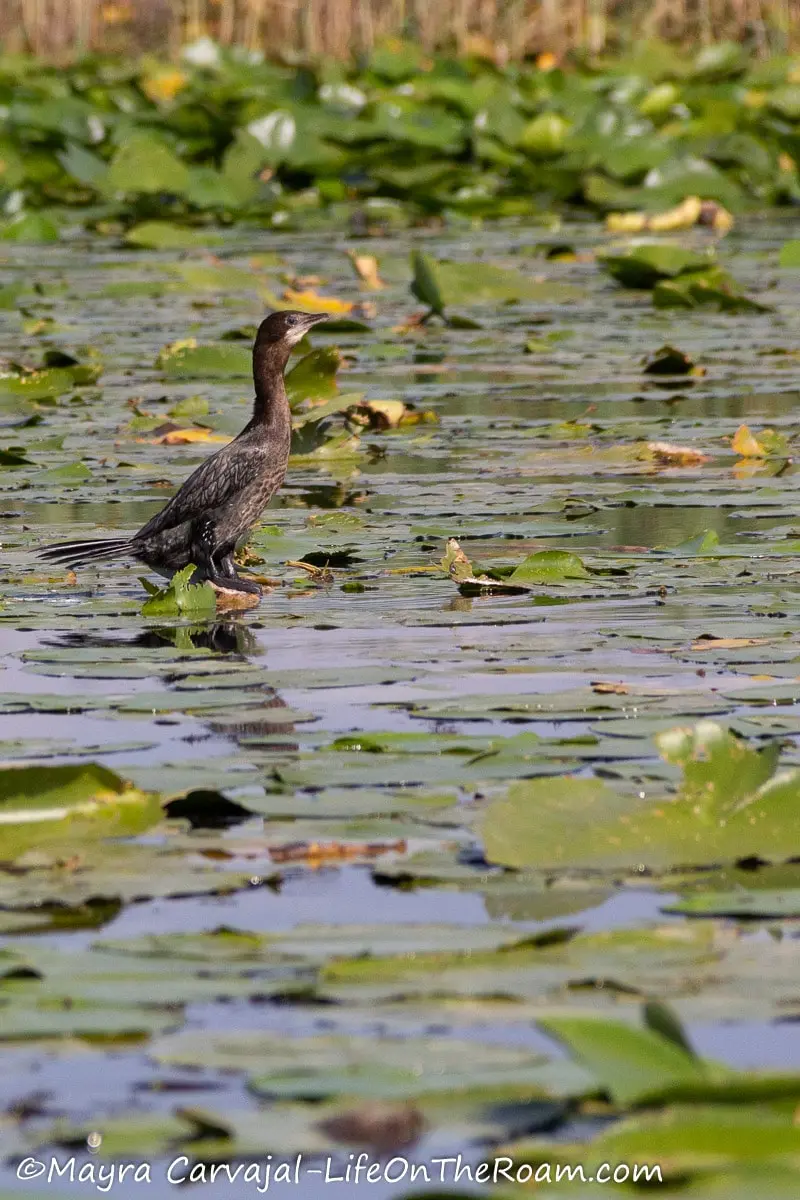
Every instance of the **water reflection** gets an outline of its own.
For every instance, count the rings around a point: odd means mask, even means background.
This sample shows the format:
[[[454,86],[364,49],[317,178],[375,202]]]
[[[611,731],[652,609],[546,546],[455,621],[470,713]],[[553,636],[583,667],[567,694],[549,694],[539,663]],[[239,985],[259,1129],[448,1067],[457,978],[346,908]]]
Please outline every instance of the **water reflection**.
[[[145,630],[134,639],[132,644],[150,648],[155,648],[165,645],[173,645],[177,650],[194,649],[204,649],[221,654],[234,654],[247,657],[261,653],[256,637],[248,626],[235,622],[215,622],[206,625],[194,627],[177,626],[161,627]]]
[[[249,747],[260,744],[263,738],[268,744],[265,748],[277,753],[284,752],[293,752],[299,750],[299,744],[293,740],[276,742],[276,735],[295,734],[295,724],[290,718],[283,722],[259,718],[257,712],[243,710],[242,719],[234,722],[208,720],[207,725],[209,731],[228,738],[238,744],[246,739]],[[292,711],[285,701],[270,688],[271,694],[261,706],[261,711],[266,710],[287,709],[287,715]]]

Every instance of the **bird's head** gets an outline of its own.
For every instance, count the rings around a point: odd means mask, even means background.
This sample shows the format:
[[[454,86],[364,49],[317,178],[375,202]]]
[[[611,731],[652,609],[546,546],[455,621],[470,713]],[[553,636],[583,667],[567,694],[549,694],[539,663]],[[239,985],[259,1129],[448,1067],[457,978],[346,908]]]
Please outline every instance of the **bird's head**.
[[[257,341],[261,343],[281,343],[285,346],[292,347],[302,339],[310,328],[319,323],[329,319],[328,313],[313,314],[296,311],[278,311],[272,313],[260,324]]]

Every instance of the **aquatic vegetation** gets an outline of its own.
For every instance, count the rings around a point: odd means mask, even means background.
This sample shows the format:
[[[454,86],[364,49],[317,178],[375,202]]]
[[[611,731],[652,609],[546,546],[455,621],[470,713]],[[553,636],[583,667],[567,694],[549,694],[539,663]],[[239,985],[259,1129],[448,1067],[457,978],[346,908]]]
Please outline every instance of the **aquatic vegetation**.
[[[688,1196],[797,1194],[796,921],[799,912],[797,569],[798,549],[796,260],[783,223],[740,216],[730,238],[701,225],[667,234],[613,235],[598,221],[425,229],[365,240],[250,221],[201,225],[199,212],[150,193],[142,201],[59,208],[61,239],[42,249],[9,240],[0,263],[0,466],[3,767],[0,771],[0,1058],[16,1095],[28,1096],[32,1065],[54,1100],[42,1115],[17,1106],[4,1123],[5,1156],[78,1145],[98,1129],[108,1158],[185,1154],[210,1162],[273,1152],[344,1155],[365,1145],[398,1154],[419,1143],[483,1156],[489,1144],[521,1165],[655,1159]],[[268,592],[257,612],[215,617],[213,599],[184,576],[160,590],[131,563],[75,574],[34,563],[34,547],[67,536],[110,537],[137,529],[200,460],[240,429],[251,405],[250,340],[266,306],[302,297],[337,314],[297,348],[288,378],[294,428],[289,479],[240,557]],[[723,271],[752,305],[657,308],[656,291]]]
[[[611,227],[620,232],[673,232],[703,224],[724,235],[735,213],[798,201],[797,124],[800,119],[795,59],[749,60],[740,47],[720,52],[710,73],[708,49],[682,59],[657,44],[628,58],[583,69],[513,63],[503,67],[480,57],[423,57],[402,43],[378,49],[359,67],[324,62],[293,68],[226,50],[174,67],[90,59],[59,70],[12,57],[0,58],[0,199],[6,215],[0,237],[23,242],[55,242],[72,222],[123,234],[130,245],[191,248],[206,225],[243,219],[259,225],[303,227],[350,217],[363,233],[441,216],[456,221],[493,217],[540,217],[576,203],[613,216]]]

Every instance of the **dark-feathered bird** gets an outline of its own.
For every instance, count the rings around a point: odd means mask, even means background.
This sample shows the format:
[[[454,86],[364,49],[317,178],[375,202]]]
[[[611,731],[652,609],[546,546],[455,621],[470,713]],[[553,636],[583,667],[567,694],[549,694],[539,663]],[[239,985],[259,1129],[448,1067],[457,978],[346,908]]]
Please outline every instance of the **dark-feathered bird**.
[[[288,463],[291,435],[291,415],[284,383],[284,372],[293,346],[302,339],[309,328],[328,317],[297,312],[274,312],[259,327],[253,349],[255,397],[252,419],[235,439],[203,462],[159,513],[150,519],[133,537],[66,542],[44,548],[38,554],[46,560],[70,566],[79,566],[105,559],[131,556],[158,570],[176,571],[193,562],[202,578],[222,588],[259,594],[258,584],[238,577],[232,557],[238,541],[251,530],[267,503],[283,481]]]

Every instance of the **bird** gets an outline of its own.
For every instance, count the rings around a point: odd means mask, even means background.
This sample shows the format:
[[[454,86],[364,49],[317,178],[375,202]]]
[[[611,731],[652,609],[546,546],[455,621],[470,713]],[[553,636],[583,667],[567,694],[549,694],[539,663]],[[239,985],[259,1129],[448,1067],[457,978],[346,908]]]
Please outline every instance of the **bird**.
[[[283,376],[292,350],[311,328],[329,315],[276,310],[259,324],[253,348],[254,405],[251,419],[237,437],[206,459],[189,477],[162,510],[131,537],[73,541],[48,545],[37,552],[41,559],[75,568],[104,560],[131,557],[162,573],[172,573],[192,564],[196,567],[195,578],[224,590],[261,595],[258,583],[239,577],[232,557],[239,541],[253,528],[265,506],[281,485],[287,469],[291,438],[291,415]]]

